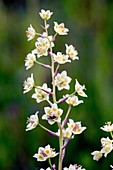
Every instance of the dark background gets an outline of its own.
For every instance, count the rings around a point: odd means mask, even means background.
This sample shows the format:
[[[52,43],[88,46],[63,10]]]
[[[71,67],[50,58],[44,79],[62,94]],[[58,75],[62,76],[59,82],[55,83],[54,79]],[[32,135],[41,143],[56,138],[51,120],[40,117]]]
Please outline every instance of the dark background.
[[[72,118],[76,121],[82,121],[82,124],[87,127],[86,131],[71,141],[67,149],[64,165],[68,167],[71,162],[71,164],[78,163],[88,170],[93,170],[97,169],[110,170],[110,164],[113,164],[113,153],[108,154],[107,158],[102,158],[98,163],[92,159],[91,152],[101,149],[100,138],[108,136],[107,132],[103,132],[100,128],[106,121],[113,121],[113,42],[113,0],[35,0],[29,1],[31,0],[5,0],[0,2],[0,170],[35,170],[42,167],[48,167],[48,163],[41,163],[36,161],[33,156],[37,151],[38,147],[47,145],[49,143],[58,150],[58,142],[55,138],[48,135],[42,129],[38,128],[28,132],[25,132],[27,118],[30,114],[34,114],[38,109],[43,114],[43,107],[46,103],[37,104],[34,99],[31,99],[32,92],[23,96],[23,81],[33,72],[38,85],[41,85],[45,82],[50,82],[50,73],[39,66],[35,66],[27,71],[25,70],[24,63],[25,56],[32,50],[33,50],[36,39],[28,42],[26,37],[25,32],[30,24],[40,33],[42,30],[39,24],[43,24],[38,14],[41,9],[49,9],[54,12],[54,14],[49,22],[53,27],[53,22],[56,21],[60,23],[64,22],[66,26],[70,31],[68,36],[59,36],[56,41],[55,51],[61,51],[65,52],[65,43],[74,45],[79,53],[80,60],[72,62],[72,64],[67,64],[61,68],[66,69],[69,75],[73,78],[73,82],[71,84],[72,88],[70,91],[74,89],[74,79],[78,79],[79,82],[86,85],[88,98],[84,100],[84,104],[78,106],[73,108],[70,118]],[[42,124],[51,128],[45,121],[41,121]],[[66,111],[67,107],[66,105],[61,105]],[[48,62],[48,58],[44,58],[44,62]],[[54,130],[56,130],[56,126],[53,126]],[[53,29],[51,29],[51,33],[53,33]],[[54,161],[58,161],[56,157]]]

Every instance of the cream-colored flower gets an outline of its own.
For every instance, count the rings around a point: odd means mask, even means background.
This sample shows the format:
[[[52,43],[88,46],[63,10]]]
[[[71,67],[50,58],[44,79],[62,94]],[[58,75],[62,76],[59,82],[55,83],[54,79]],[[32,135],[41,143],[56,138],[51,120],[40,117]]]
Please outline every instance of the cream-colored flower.
[[[53,36],[51,35],[48,36],[46,32],[43,32],[42,35],[43,38],[46,38],[47,43],[46,41],[47,45],[48,43],[49,48],[51,47],[49,46],[54,47],[53,38]]]
[[[108,144],[110,145],[106,145],[101,149],[101,153],[103,153],[106,158],[107,156],[107,154],[110,153],[113,149],[113,145],[112,145]]]
[[[73,134],[76,135],[77,134],[81,134],[86,128],[87,127],[83,127],[81,126],[81,122],[75,122],[71,119],[69,119],[69,123],[67,123],[69,129],[70,128],[71,129]]]
[[[82,166],[76,164],[74,165],[70,164],[69,168],[65,168],[67,167],[63,168],[63,170],[84,170],[86,169],[82,168]]]
[[[67,62],[71,62],[71,60],[68,60],[69,56],[61,53],[62,52],[57,52],[57,54],[53,54],[54,60],[60,64],[65,64]]]
[[[44,161],[48,159],[56,156],[57,155],[59,154],[55,152],[54,149],[51,148],[49,144],[47,146],[46,145],[44,149],[44,147],[39,147],[38,152],[39,153],[36,153],[33,157],[37,159],[37,161]]]
[[[63,111],[62,109],[58,108],[57,104],[55,102],[54,105],[53,103],[51,107],[45,107],[44,109],[45,113],[42,117],[42,119],[44,119],[48,121],[48,123],[52,125],[53,124],[56,122],[60,122],[61,121],[61,117],[60,116],[62,115]]]
[[[47,40],[47,38],[45,38],[39,37],[37,40],[36,44],[35,42],[36,49],[33,50],[32,53],[37,55],[38,58],[42,56],[47,56],[48,54],[48,50],[50,46],[50,45]]]
[[[45,170],[53,170],[49,167]],[[44,170],[46,169],[41,168],[40,170]]]
[[[63,132],[63,137],[66,138],[70,139],[72,135],[72,132],[70,128],[66,128]]]
[[[50,10],[45,11],[43,8],[39,14],[40,15],[42,19],[46,20],[50,19],[50,18],[53,13],[54,12],[50,12]]]
[[[33,74],[32,72],[31,77],[28,77],[26,82],[25,80],[23,85],[24,87],[24,91],[23,92],[24,94],[30,91],[30,89],[31,91],[34,86],[34,81]]]
[[[102,155],[101,151],[95,151],[90,154],[93,155],[93,160],[94,160],[98,161],[102,156]]]
[[[26,129],[26,131],[32,130],[33,129],[38,125],[39,121],[38,116],[38,112],[34,113],[36,114],[30,116],[30,118],[28,118],[27,123],[28,123]]]
[[[106,157],[108,153],[110,153],[113,149],[113,140],[110,140],[108,136],[107,138],[102,138],[101,141],[102,146],[101,153],[103,153],[105,157]]]
[[[85,90],[85,86],[83,84],[83,86],[79,84],[79,83],[76,78],[75,90],[78,94],[79,95],[83,97],[87,97],[87,96],[83,90]]]
[[[25,61],[26,70],[27,70],[33,66],[35,61],[36,61],[36,56],[34,54],[30,53],[29,53],[26,58]]]
[[[101,138],[101,142],[102,146],[103,147],[107,145],[112,145],[113,140],[109,139],[109,137],[105,138]]]
[[[61,75],[59,72],[55,78],[55,84],[58,88],[58,90],[67,89],[68,91],[70,87],[69,84],[71,81],[71,79],[68,75],[67,77],[67,72],[66,71],[62,71]]]
[[[99,129],[103,129],[101,130],[108,132],[112,132],[113,130],[113,124],[110,123],[112,122],[107,122],[106,125],[105,125]]]
[[[66,101],[66,103],[73,106],[76,106],[80,104],[83,103],[83,100],[78,100],[78,97],[74,95],[73,96],[70,96],[67,94],[65,97],[68,97],[68,99]],[[69,97],[68,96],[69,96]]]
[[[69,29],[65,28],[64,23],[59,24],[56,22],[54,22],[54,28],[55,32],[59,34],[60,35],[67,35],[67,32],[69,32]]]
[[[78,53],[75,49],[76,48],[71,45],[67,46],[69,45],[65,44],[66,48],[66,54],[69,55],[69,56],[72,60],[76,60],[74,59],[79,60],[79,58],[78,55],[77,57]]]
[[[45,83],[41,86],[37,86],[37,88],[35,88],[35,92],[32,96],[32,98],[36,99],[36,102],[39,103],[45,100],[49,100],[49,94],[51,91],[51,89],[47,87],[47,84]]]
[[[35,36],[36,33],[34,28],[33,28],[31,24],[29,28],[28,26],[28,30],[26,31],[26,35],[28,39],[28,41],[32,40]]]

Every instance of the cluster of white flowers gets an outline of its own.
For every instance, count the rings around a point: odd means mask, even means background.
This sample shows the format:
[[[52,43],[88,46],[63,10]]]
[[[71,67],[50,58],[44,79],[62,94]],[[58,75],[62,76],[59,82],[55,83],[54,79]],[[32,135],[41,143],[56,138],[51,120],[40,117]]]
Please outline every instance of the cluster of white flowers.
[[[113,139],[112,139],[108,138],[110,137],[104,138],[105,137],[101,138],[101,143],[102,149],[99,151],[95,151],[91,153],[93,155],[93,159],[97,161],[104,155],[104,157],[107,157],[108,153],[110,153],[113,149]],[[101,127],[102,130],[108,132],[110,132],[112,138],[113,138],[112,131],[113,133],[113,124],[110,123],[112,122],[108,122],[103,126],[105,127]]]
[[[59,71],[62,64],[69,63],[74,60],[79,60],[77,51],[73,45],[69,45],[65,44],[66,49],[65,50],[65,55],[61,52],[52,52],[55,45],[55,41],[57,36],[62,35],[68,35],[69,29],[65,27],[64,23],[60,23],[54,22],[54,27],[55,35],[48,35],[48,29],[50,25],[46,23],[51,17],[53,13],[49,10],[45,11],[43,8],[39,14],[44,21],[44,26],[40,26],[44,29],[44,33],[37,33],[31,24],[26,33],[26,35],[29,41],[33,39],[34,37],[39,36],[38,37],[35,43],[35,48],[26,56],[25,60],[25,64],[26,70],[31,69],[35,63],[46,68],[51,70],[51,88],[48,87],[47,83],[45,83],[41,86],[35,84],[33,72],[27,79],[23,84],[24,88],[23,93],[26,93],[34,89],[34,93],[32,94],[32,98],[36,100],[37,104],[41,102],[46,101],[49,106],[44,107],[44,112],[42,115],[42,120],[46,120],[52,126],[55,122],[58,126],[58,132],[56,133],[52,131],[40,124],[38,116],[39,112],[38,111],[33,115],[30,116],[27,121],[26,131],[32,130],[38,126],[42,128],[47,131],[51,135],[59,137],[59,153],[57,153],[51,148],[49,144],[44,147],[39,147],[38,152],[33,157],[37,159],[37,161],[46,161],[48,158],[50,166],[46,170],[56,170],[57,165],[53,164],[52,166],[50,159],[58,155],[59,155],[58,170],[86,170],[80,166],[76,164],[74,165],[70,165],[69,168],[62,168],[62,164],[66,147],[70,139],[74,138],[74,135],[81,134],[86,128],[81,126],[81,121],[75,122],[71,119],[68,119],[72,106],[76,106],[83,102],[83,100],[79,100],[77,96],[87,97],[84,91],[86,86],[80,85],[76,78],[74,92],[71,94],[67,94],[63,95],[59,100],[56,94],[56,90],[60,91],[65,89],[66,90],[70,90],[70,82],[73,80],[68,75],[66,70]],[[44,56],[48,57],[52,60],[48,65],[38,61]],[[69,107],[66,114],[63,109],[59,107],[59,103],[66,102]],[[67,128],[64,127],[67,122]],[[62,118],[62,114],[64,114],[64,118]],[[44,170],[42,167],[41,170]]]

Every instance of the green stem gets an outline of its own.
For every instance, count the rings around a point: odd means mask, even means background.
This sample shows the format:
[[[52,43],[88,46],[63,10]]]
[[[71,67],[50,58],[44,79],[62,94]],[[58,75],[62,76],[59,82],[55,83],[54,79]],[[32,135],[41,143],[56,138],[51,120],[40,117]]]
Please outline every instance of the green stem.
[[[54,71],[54,60],[52,56],[51,58],[52,62],[51,69],[52,77],[53,91],[53,100],[55,104],[56,102],[56,94],[55,81],[54,76],[55,72]]]
[[[48,161],[51,168],[52,168],[52,166],[51,159],[49,157]]]
[[[63,121],[62,122],[62,128],[63,128],[67,121],[69,114],[71,110],[71,105],[69,105],[66,115]]]
[[[62,159],[63,149],[62,151],[63,143],[63,134],[62,127],[60,123],[58,123],[59,128],[60,130],[59,143],[60,150],[59,153],[59,161],[58,170],[62,170]]]
[[[111,132],[110,133],[113,140],[113,133]]]
[[[52,131],[43,126],[44,125],[38,124],[39,126],[50,134],[54,136],[57,136],[58,137],[55,132]]]
[[[53,92],[53,96],[52,94],[53,98],[53,102],[56,103],[56,94],[55,81],[54,76],[55,72],[54,69],[55,71],[54,64],[54,60],[52,56],[51,57],[51,70],[52,78]],[[52,49],[51,42],[48,37],[48,31],[46,27],[47,23],[46,24],[46,20],[44,20],[45,31],[46,31],[48,42],[49,40],[50,48],[50,52],[52,55]]]

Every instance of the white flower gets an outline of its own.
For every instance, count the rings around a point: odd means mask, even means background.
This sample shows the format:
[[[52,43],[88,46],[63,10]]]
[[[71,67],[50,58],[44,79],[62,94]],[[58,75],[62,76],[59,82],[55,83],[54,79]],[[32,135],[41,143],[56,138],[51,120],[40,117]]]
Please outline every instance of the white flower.
[[[49,144],[47,146],[46,145],[44,149],[44,147],[39,147],[38,152],[39,153],[36,153],[33,157],[37,159],[37,161],[44,161],[50,158],[55,157],[58,153],[55,152],[54,149],[51,148]]]
[[[48,50],[50,46],[47,40],[47,38],[45,38],[39,37],[37,40],[36,44],[35,42],[36,49],[33,50],[32,53],[37,55],[38,58],[42,56],[47,56],[48,54]]]
[[[54,22],[54,28],[55,32],[59,34],[60,35],[67,35],[67,32],[69,32],[69,29],[65,28],[64,23],[59,24],[56,22]]]
[[[26,35],[28,39],[28,41],[32,40],[35,36],[36,33],[33,27],[32,26],[31,24],[29,28],[28,26],[28,30],[26,31]]]
[[[66,128],[63,132],[63,137],[66,138],[70,139],[72,135],[72,132],[70,128]]]
[[[52,41],[53,37],[52,36],[48,36],[47,38],[47,33],[45,32],[43,32],[42,37],[39,37],[36,42],[35,44],[36,48],[36,49],[33,50],[32,53],[37,55],[38,58],[42,56],[47,56],[48,54],[48,49],[51,47],[49,46],[54,47],[54,43]]]
[[[110,153],[113,149],[113,143],[112,145],[113,140],[110,140],[108,136],[107,138],[102,138],[101,141],[102,146],[101,153],[103,153],[105,157],[106,157],[108,153]]]
[[[49,167],[45,170],[53,170]],[[46,169],[41,168],[40,170],[44,170]]]
[[[107,138],[101,138],[101,142],[102,146],[103,147],[107,145],[112,145],[113,140],[110,140],[108,136]]]
[[[111,165],[110,166],[113,170],[113,165]]]
[[[68,124],[68,128],[70,128],[71,129],[73,134],[75,135],[76,134],[81,134],[86,128],[87,127],[82,127],[81,124],[81,122],[75,122],[71,119],[69,119],[69,123],[66,124]]]
[[[45,107],[44,109],[45,113],[42,117],[42,119],[48,120],[48,123],[52,125],[53,124],[56,122],[60,122],[61,121],[61,117],[60,116],[62,115],[63,111],[62,109],[58,108],[57,104],[55,102],[54,105],[53,103],[51,107]]]
[[[78,100],[78,97],[74,95],[73,96],[70,96],[67,94],[65,97],[68,97],[68,99],[66,101],[66,103],[73,106],[76,106],[80,104],[83,103],[83,100]],[[69,97],[68,96],[69,96]]]
[[[50,19],[50,18],[53,13],[54,12],[50,12],[50,10],[45,11],[43,8],[39,14],[40,15],[42,19],[46,20]]]
[[[102,153],[99,151],[95,151],[90,154],[93,155],[93,160],[99,161],[98,160],[102,157]]]
[[[111,152],[113,149],[113,145],[108,145],[104,146],[101,150],[101,154],[102,152],[106,158],[107,156],[107,154]]]
[[[46,38],[47,43],[50,49],[50,43],[52,48],[53,46],[54,48],[53,37],[54,36],[50,35],[48,36],[46,32],[43,32],[42,37]]]
[[[74,165],[70,164],[69,168],[65,168],[67,167],[63,168],[63,170],[84,170],[86,169],[82,168],[82,166],[76,164]]]
[[[106,125],[105,125],[99,129],[103,129],[101,130],[108,132],[112,132],[113,130],[113,124],[110,123],[112,122],[107,122]]]
[[[39,121],[38,116],[38,112],[34,113],[36,114],[30,116],[30,118],[28,118],[27,123],[28,123],[26,129],[26,131],[32,130],[33,129],[38,125]]]
[[[87,97],[87,96],[83,90],[85,89],[85,88],[84,84],[83,86],[79,84],[79,83],[76,78],[75,90],[78,94],[79,95],[83,97]]]
[[[67,89],[68,91],[70,87],[69,84],[71,81],[71,79],[68,75],[67,77],[67,72],[66,71],[62,71],[61,75],[59,72],[55,78],[55,84],[58,88],[58,90]]]
[[[30,91],[30,89],[31,91],[34,86],[34,81],[33,74],[32,72],[31,77],[28,77],[26,82],[25,80],[23,85],[24,87],[24,91],[23,92],[24,94]]]
[[[78,55],[77,57],[78,53],[75,49],[76,48],[71,45],[67,46],[69,45],[65,44],[66,48],[66,54],[69,55],[69,56],[72,60],[76,60],[74,59],[79,60],[79,58]]]
[[[26,58],[25,61],[26,70],[27,70],[33,66],[35,61],[36,61],[36,58],[34,54],[30,53],[29,53]]]
[[[36,102],[39,103],[45,100],[49,100],[49,92],[51,92],[51,89],[47,87],[47,84],[45,83],[41,86],[37,86],[37,88],[35,88],[35,92],[32,96],[32,98],[36,99]]]
[[[62,52],[57,52],[57,54],[53,54],[54,60],[60,64],[65,64],[67,62],[71,62],[71,60],[68,60],[69,56],[61,53]]]

